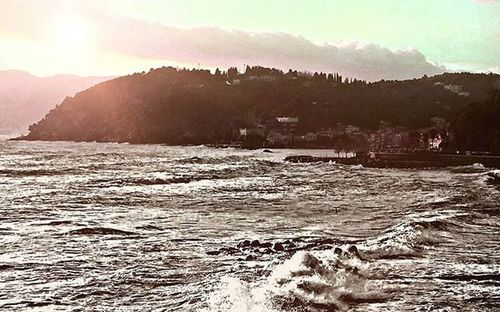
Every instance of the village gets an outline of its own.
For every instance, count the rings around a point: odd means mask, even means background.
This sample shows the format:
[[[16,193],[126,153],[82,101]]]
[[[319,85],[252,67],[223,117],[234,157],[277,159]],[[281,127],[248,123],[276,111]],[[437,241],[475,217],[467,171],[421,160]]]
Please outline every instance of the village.
[[[331,148],[341,151],[365,151],[399,153],[405,153],[421,151],[431,151],[438,152],[442,150],[442,144],[447,135],[446,129],[439,124],[439,120],[435,121],[436,126],[416,130],[412,130],[401,127],[395,127],[382,123],[378,130],[364,129],[354,125],[339,123],[332,127],[312,131],[308,131],[300,128],[300,118],[296,116],[281,116],[262,124],[256,123],[251,127],[238,129],[242,146],[256,147],[291,148]]]

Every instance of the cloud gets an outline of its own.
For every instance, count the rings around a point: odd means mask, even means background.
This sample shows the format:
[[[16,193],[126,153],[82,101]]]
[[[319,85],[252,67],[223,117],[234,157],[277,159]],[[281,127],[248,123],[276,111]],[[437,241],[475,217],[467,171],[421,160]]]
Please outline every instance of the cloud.
[[[494,66],[496,67],[492,67],[486,70],[485,72],[489,73],[500,74],[500,66]]]
[[[189,29],[170,27],[122,16],[111,16],[100,10],[86,6],[79,6],[79,14],[96,30],[93,38],[98,45],[110,51],[137,58],[161,60],[183,63],[198,64],[208,67],[222,67],[250,65],[260,65],[277,67],[285,70],[291,68],[303,70],[331,72],[336,71],[348,76],[367,80],[390,79],[405,79],[442,73],[446,68],[431,63],[417,49],[392,50],[372,43],[342,42],[323,44],[316,44],[302,37],[286,33],[253,33],[236,30],[226,30],[214,27],[193,28]],[[36,6],[24,5],[22,1],[7,1],[2,9],[16,10],[16,14],[4,14],[0,19],[0,27],[35,39],[43,36],[39,30],[45,21],[49,21],[62,12],[68,11],[68,2],[43,0],[38,1]]]
[[[224,67],[247,64],[258,64],[286,69],[291,68],[315,71],[337,71],[350,76],[368,80],[389,79],[403,79],[435,74],[443,72],[444,68],[430,63],[419,51],[412,49],[394,51],[375,44],[352,42],[329,44],[315,44],[305,38],[285,33],[252,33],[236,30],[224,30],[216,27],[185,29],[168,27],[121,17],[101,20],[100,42],[109,49],[138,57],[173,60],[182,62]]]

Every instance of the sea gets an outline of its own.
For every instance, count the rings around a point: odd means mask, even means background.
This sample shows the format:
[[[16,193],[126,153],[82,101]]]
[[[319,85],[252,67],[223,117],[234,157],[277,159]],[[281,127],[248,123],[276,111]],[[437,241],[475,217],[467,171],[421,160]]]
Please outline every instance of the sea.
[[[0,311],[489,311],[500,311],[500,188],[487,182],[490,169],[480,165],[421,170],[405,169],[377,169],[326,163],[296,164],[283,161],[289,155],[327,156],[335,151],[278,149],[274,150],[99,143],[1,141],[0,146]]]

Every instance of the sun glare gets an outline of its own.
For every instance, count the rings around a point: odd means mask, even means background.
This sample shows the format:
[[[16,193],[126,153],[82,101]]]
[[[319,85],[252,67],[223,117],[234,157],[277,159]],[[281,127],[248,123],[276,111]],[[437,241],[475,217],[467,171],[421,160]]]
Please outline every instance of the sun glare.
[[[89,35],[88,28],[82,22],[74,20],[62,22],[55,27],[53,35],[53,40],[56,48],[63,52],[71,53],[80,52],[88,47],[89,43]]]

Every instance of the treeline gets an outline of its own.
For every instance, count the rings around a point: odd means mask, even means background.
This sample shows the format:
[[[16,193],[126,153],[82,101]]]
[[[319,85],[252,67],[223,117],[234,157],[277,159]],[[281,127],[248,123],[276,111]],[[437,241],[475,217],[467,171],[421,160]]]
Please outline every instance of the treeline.
[[[489,100],[491,87],[499,75],[471,74],[448,74],[403,81],[381,81],[372,83],[344,77],[337,73],[309,73],[290,70],[286,72],[276,69],[248,65],[243,73],[234,67],[224,71],[218,69],[214,71],[165,67],[118,78],[98,85],[66,99],[36,124],[32,125],[26,139],[90,141],[107,141],[141,143],[192,144],[232,142],[238,138],[238,128],[251,127],[257,123],[265,125],[275,120],[277,116],[299,116],[298,134],[333,127],[338,123],[352,124],[363,128],[376,129],[389,126],[415,129],[431,126],[433,118],[440,118],[452,123],[470,103],[480,103]],[[450,86],[460,86],[460,93]]]

